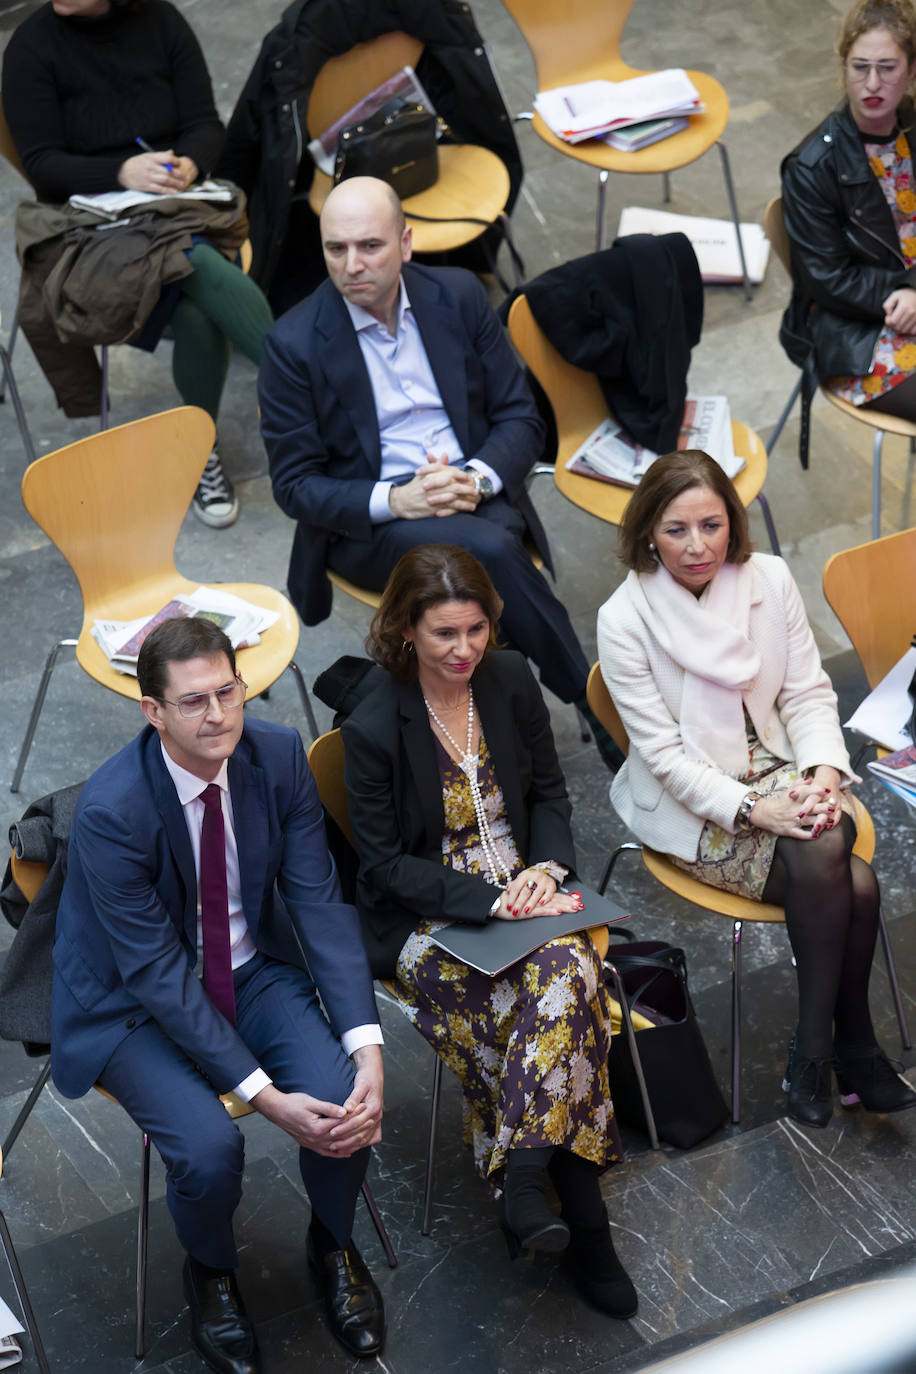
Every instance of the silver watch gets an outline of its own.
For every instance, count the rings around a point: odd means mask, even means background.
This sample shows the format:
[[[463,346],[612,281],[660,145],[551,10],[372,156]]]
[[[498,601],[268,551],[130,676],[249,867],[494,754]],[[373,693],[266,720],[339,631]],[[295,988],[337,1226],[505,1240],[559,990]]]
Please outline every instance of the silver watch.
[[[475,469],[471,469],[472,480],[476,491],[481,501],[485,501],[491,498],[494,493],[493,483],[489,476]]]
[[[739,804],[735,818],[736,824],[739,829],[749,829],[751,826],[750,816],[756,801],[760,799],[759,794],[752,792],[748,792]]]

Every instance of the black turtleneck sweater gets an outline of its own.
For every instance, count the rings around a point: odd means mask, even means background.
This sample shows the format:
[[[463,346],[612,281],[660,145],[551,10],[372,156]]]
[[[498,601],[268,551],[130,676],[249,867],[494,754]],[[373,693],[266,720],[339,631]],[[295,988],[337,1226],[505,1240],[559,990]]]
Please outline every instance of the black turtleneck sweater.
[[[193,160],[202,176],[210,172],[221,150],[224,132],[214,105],[209,75],[199,44],[183,16],[166,0],[143,0],[137,7],[115,8],[97,18],[58,16],[49,2],[28,18],[12,35],[2,61],[2,104],[10,130],[38,199],[61,204],[73,193],[91,194],[119,189],[118,172],[123,161],[141,151],[135,140],[139,135],[155,150],[170,149]]]

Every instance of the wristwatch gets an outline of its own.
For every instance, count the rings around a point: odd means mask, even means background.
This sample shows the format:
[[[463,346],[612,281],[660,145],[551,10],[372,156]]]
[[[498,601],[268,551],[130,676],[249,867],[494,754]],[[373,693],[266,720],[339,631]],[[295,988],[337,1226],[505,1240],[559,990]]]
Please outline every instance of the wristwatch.
[[[754,792],[748,792],[740,803],[737,810],[735,819],[737,827],[744,830],[751,828],[751,823],[750,816],[756,801],[760,799],[760,795]]]
[[[493,483],[489,476],[475,469],[471,469],[472,480],[476,491],[481,501],[485,501],[491,498],[494,493]]]

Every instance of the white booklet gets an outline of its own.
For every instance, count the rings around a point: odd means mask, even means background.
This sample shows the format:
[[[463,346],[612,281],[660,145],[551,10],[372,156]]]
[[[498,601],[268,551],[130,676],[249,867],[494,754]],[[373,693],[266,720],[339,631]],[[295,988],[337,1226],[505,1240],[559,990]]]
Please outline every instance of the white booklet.
[[[742,280],[741,269],[734,224],[731,220],[711,219],[634,206],[623,208],[618,227],[618,238],[638,233],[663,234],[683,232],[694,247],[703,281],[709,283],[736,283]],[[749,279],[756,284],[763,281],[769,256],[770,244],[760,224],[742,223],[740,229]]]
[[[534,103],[536,110],[554,133],[567,142],[575,143],[601,135],[612,129],[649,120],[700,113],[704,108],[697,91],[684,69],[666,69],[619,82],[596,80],[537,92]]]

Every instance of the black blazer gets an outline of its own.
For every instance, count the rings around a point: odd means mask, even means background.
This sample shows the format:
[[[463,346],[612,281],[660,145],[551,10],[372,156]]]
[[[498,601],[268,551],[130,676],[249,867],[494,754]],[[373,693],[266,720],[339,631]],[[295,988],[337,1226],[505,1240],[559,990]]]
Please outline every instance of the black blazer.
[[[433,734],[417,683],[401,684],[389,678],[361,703],[341,728],[346,748],[345,776],[354,838],[360,861],[357,900],[373,976],[391,977],[403,942],[421,921],[440,918],[483,924],[500,889],[483,878],[459,872],[443,863],[444,810]],[[473,675],[474,698],[503,795],[510,826],[520,856],[525,863],[551,859],[574,871],[575,855],[570,823],[571,808],[556,752],[546,706],[525,659],[513,650],[498,650],[489,654]]]

